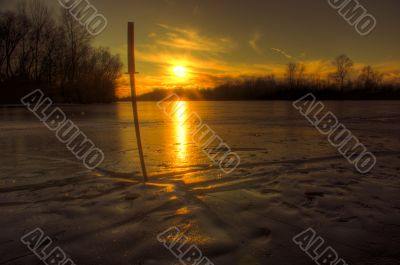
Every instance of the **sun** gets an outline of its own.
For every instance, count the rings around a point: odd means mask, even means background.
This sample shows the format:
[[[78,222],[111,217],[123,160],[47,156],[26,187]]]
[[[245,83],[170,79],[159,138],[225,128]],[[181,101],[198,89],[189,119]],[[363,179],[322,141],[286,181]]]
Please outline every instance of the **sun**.
[[[185,67],[181,66],[177,66],[173,68],[173,72],[176,76],[180,78],[184,78],[187,74],[187,69]]]

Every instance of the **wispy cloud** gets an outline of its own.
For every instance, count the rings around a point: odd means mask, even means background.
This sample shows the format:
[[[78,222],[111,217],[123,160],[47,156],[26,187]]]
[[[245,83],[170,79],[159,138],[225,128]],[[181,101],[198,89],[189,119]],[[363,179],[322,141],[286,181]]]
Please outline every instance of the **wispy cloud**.
[[[275,48],[271,48],[271,50],[281,54],[282,55],[289,59],[293,59],[293,56],[292,56],[283,50],[281,49]]]
[[[198,31],[194,29],[182,28],[178,27],[174,27],[164,24],[157,24],[165,31],[157,36],[156,43],[159,45],[179,49],[208,52],[213,53],[225,53],[231,51],[236,45],[233,40],[227,37],[208,37]]]
[[[273,75],[279,78],[283,78],[287,67],[286,63],[273,63],[259,59],[244,61],[234,61],[232,54],[236,54],[241,51],[237,49],[238,45],[230,37],[205,34],[196,29],[187,27],[176,27],[165,24],[159,24],[147,34],[148,41],[138,44],[136,52],[137,63],[141,74],[137,76],[137,86],[140,94],[148,92],[156,88],[211,88],[228,80],[245,77],[253,77],[269,75]],[[255,32],[248,38],[247,45],[258,54],[263,54],[269,49],[283,57],[303,64],[306,68],[305,74],[312,78],[327,79],[334,70],[331,59],[322,59],[306,60],[304,55],[293,56],[282,49],[276,48],[267,48],[263,50],[260,44],[264,36],[259,32]],[[378,70],[387,73],[385,77],[393,79],[400,78],[399,64],[376,66]],[[129,95],[129,84],[127,75],[123,75],[120,81],[118,95],[123,96]],[[188,73],[186,78],[180,79],[175,76],[172,69],[177,66],[187,67]],[[121,45],[119,52],[126,55],[126,45]],[[355,73],[359,72],[363,65],[355,64]]]
[[[260,32],[257,31],[254,33],[253,34],[248,42],[249,45],[256,53],[260,54],[262,53],[262,49],[259,46],[259,42],[262,36]]]

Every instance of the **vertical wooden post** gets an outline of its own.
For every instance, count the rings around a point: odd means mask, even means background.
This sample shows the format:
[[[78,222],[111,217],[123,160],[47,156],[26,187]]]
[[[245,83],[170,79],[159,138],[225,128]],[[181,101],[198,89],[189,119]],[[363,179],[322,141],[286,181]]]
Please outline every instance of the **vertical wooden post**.
[[[139,119],[137,103],[136,89],[135,76],[136,72],[135,65],[135,58],[134,35],[134,22],[128,22],[128,70],[130,79],[131,89],[132,105],[133,113],[135,128],[137,143],[138,148],[139,152],[141,166],[144,179],[145,183],[148,180],[143,150],[142,146],[140,130],[139,123]]]

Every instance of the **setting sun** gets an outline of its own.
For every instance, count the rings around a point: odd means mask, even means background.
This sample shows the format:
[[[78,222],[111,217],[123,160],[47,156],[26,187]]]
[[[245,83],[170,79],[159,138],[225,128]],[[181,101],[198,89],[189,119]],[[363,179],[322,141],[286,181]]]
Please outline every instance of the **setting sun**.
[[[173,71],[176,76],[180,78],[184,78],[187,74],[187,69],[185,67],[181,66],[177,66],[173,68]]]

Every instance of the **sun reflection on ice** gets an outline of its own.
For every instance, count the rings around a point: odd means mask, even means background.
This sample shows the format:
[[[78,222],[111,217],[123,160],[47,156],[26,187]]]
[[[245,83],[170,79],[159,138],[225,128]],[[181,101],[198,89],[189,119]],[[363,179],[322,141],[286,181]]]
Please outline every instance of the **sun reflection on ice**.
[[[179,101],[175,103],[176,105],[174,109],[176,109],[175,113],[174,114],[173,119],[175,131],[176,150],[179,164],[184,163],[185,163],[187,159],[187,156],[188,130],[186,122],[188,109],[187,108],[187,103],[183,101]]]

